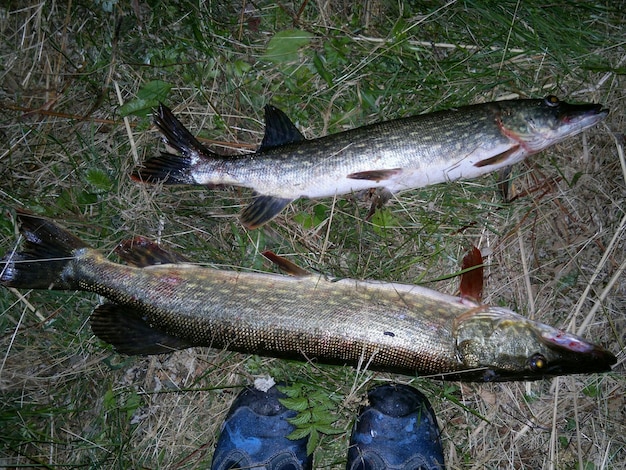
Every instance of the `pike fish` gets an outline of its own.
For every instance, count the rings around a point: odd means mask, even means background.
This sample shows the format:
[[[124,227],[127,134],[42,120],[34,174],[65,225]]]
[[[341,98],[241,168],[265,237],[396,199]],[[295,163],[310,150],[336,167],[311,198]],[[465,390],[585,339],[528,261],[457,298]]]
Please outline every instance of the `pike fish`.
[[[291,202],[302,197],[314,198],[329,197],[372,188],[382,188],[391,193],[459,179],[471,179],[512,165],[598,123],[607,116],[608,110],[597,104],[569,104],[552,95],[542,99],[528,99],[490,102],[373,124],[307,141],[296,127],[282,111],[270,105],[265,107],[266,128],[262,142],[256,153],[236,156],[223,156],[208,150],[188,131],[166,106],[160,105],[153,117],[167,144],[179,153],[164,153],[143,163],[131,176],[134,180],[151,183],[198,185],[232,185],[250,188],[254,191],[254,200],[241,213],[241,222],[248,228],[256,228],[270,221]]]
[[[617,360],[612,353],[577,336],[525,318],[505,308],[480,304],[414,285],[348,279],[332,280],[314,274],[294,276],[220,270],[190,264],[180,255],[166,250],[142,237],[121,243],[117,251],[126,264],[114,263],[50,220],[18,211],[18,217],[25,242],[24,251],[8,253],[0,263],[0,284],[25,289],[79,290],[98,293],[110,301],[96,307],[90,318],[93,333],[121,353],[132,355],[157,354],[194,346],[206,346],[248,353],[333,364],[362,365],[372,369],[460,381],[500,381],[533,380],[556,375],[607,372]]]

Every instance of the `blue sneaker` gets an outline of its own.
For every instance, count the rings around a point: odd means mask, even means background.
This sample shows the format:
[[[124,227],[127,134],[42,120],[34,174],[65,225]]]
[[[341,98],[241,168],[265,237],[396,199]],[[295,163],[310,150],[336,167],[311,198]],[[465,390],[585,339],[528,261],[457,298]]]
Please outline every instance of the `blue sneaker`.
[[[285,408],[277,399],[286,397],[274,385],[266,393],[251,386],[244,389],[235,400],[223,424],[221,433],[214,454],[211,470],[251,469],[260,470],[310,470],[312,466],[312,458],[306,454],[306,439],[292,440],[286,438],[295,428],[286,419],[296,416],[296,412]]]
[[[440,440],[440,433],[432,407],[425,396],[413,387],[399,384],[384,384],[373,389],[368,393],[369,405],[362,408],[353,428],[348,455],[347,470],[381,470],[385,469],[410,470],[438,470],[445,469],[442,446]]]

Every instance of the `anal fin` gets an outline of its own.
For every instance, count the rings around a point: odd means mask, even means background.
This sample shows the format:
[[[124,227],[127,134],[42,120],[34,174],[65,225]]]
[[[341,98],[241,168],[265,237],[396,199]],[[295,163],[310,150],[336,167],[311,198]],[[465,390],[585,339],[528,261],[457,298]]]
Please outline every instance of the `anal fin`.
[[[243,225],[249,229],[254,229],[259,227],[271,220],[283,210],[294,199],[286,198],[282,198],[265,195],[257,195],[251,204],[247,206],[241,214],[240,219]]]
[[[347,175],[347,178],[353,179],[374,181],[378,182],[389,179],[394,176],[403,172],[402,168],[395,168],[393,169],[386,169],[366,171],[358,172]]]
[[[91,315],[90,322],[93,333],[101,340],[112,345],[120,353],[130,355],[150,355],[168,353],[178,350],[187,348],[192,346],[189,342],[151,327],[142,317],[140,313],[128,307],[110,303],[98,306]]]

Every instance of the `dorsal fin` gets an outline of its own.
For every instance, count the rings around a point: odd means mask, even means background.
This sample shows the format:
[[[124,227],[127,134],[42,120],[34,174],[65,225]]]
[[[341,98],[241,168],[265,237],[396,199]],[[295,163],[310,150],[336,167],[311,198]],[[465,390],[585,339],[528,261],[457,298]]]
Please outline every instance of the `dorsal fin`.
[[[138,236],[132,239],[122,241],[115,249],[116,254],[124,261],[131,266],[142,267],[153,265],[167,264],[186,263],[190,261],[181,254],[174,251],[169,251],[161,247],[156,243],[142,236]]]
[[[283,271],[288,274],[295,277],[302,277],[309,276],[311,273],[285,258],[276,254],[270,250],[262,251],[262,255],[273,263]]]
[[[272,148],[292,143],[306,140],[300,132],[285,113],[279,109],[269,104],[265,106],[265,132],[264,137],[258,151],[265,151]]]

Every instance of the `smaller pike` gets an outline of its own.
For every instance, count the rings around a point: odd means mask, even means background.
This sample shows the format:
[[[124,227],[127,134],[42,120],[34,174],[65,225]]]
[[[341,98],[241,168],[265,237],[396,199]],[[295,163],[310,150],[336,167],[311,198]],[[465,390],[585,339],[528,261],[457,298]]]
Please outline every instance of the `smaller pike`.
[[[461,381],[499,381],[532,380],[559,375],[609,371],[617,359],[612,353],[579,337],[523,317],[505,308],[483,305],[414,285],[344,279],[332,282],[321,276],[306,275],[294,268],[299,277],[211,269],[188,264],[181,255],[166,251],[141,237],[121,244],[117,252],[129,265],[110,262],[102,254],[49,220],[18,211],[22,234],[26,240],[24,252],[7,254],[0,264],[0,284],[25,289],[82,290],[105,296],[111,301],[95,308],[90,320],[94,334],[124,354],[157,354],[194,346],[205,346],[293,359],[357,366],[362,363],[373,369]]]
[[[167,107],[161,105],[155,113],[155,124],[160,130],[166,143],[181,154],[164,153],[147,161],[131,175],[134,180],[150,183],[201,185],[232,185],[254,189],[254,201],[241,213],[241,221],[248,228],[259,227],[279,214],[287,204],[301,197],[313,198],[334,196],[376,187],[383,188],[392,193],[449,181],[474,178],[514,164],[596,124],[607,116],[608,111],[597,104],[569,104],[549,95],[544,99],[498,101],[441,111],[369,125],[307,141],[283,112],[269,104],[265,109],[266,130],[262,143],[256,153],[237,156],[222,156],[207,149],[181,124]]]

